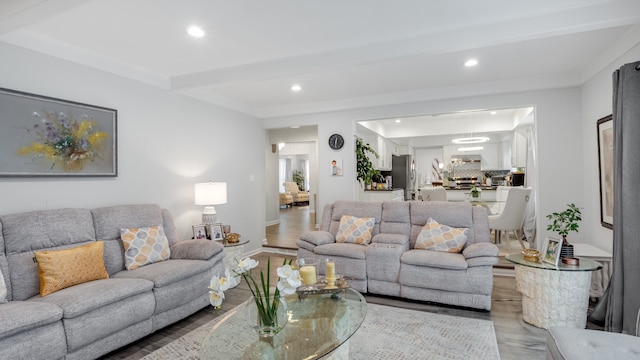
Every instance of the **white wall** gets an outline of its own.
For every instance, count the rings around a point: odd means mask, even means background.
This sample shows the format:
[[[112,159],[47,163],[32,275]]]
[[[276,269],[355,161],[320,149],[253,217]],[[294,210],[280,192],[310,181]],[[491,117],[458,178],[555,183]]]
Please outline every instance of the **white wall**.
[[[567,88],[553,90],[525,92],[411,103],[320,114],[265,119],[264,124],[265,128],[276,128],[294,125],[318,125],[319,141],[319,164],[326,163],[334,154],[325,141],[334,132],[341,133],[347,140],[355,133],[355,121],[423,114],[442,113],[485,108],[505,108],[534,106],[536,110],[536,123],[533,130],[537,132],[539,142],[537,158],[539,163],[537,202],[537,226],[539,236],[545,237],[547,224],[545,215],[562,208],[568,202],[583,203],[585,194],[582,179],[576,179],[569,174],[584,174],[582,161],[575,161],[582,158],[582,126],[580,112],[580,88]],[[350,140],[341,151],[344,155],[345,179],[335,179],[328,176],[319,176],[320,188],[318,201],[320,206],[338,199],[352,200],[357,198],[355,175],[354,141]],[[331,190],[324,193],[323,189]]]
[[[233,230],[252,240],[247,250],[259,247],[264,236],[264,198],[264,133],[257,119],[252,117],[130,80],[6,44],[0,43],[0,87],[111,108],[118,109],[118,178],[0,178],[0,214],[63,207],[96,207],[132,203],[157,203],[173,212],[180,237],[191,238],[191,225],[200,223],[202,207],[194,205],[193,183],[210,180],[228,182],[228,204],[216,206],[220,221],[231,224]]]
[[[585,242],[610,252],[612,251],[613,231],[602,226],[600,222],[600,209],[598,159],[596,121],[601,118],[612,113],[612,73],[625,64],[640,61],[640,43],[608,65],[585,83],[582,88],[581,94],[582,104],[582,128],[584,144],[584,151],[582,155],[582,160],[585,164],[583,176],[584,180],[584,204],[577,204],[583,208],[583,221],[578,235],[571,235],[579,238],[577,242]]]

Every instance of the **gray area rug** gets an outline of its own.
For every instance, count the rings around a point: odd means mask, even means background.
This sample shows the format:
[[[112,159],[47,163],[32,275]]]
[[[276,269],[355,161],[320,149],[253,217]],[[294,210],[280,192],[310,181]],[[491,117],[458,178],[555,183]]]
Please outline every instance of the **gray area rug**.
[[[348,359],[427,359],[431,360],[444,359],[485,360],[500,359],[493,323],[489,321],[444,315],[372,304],[367,304],[367,315],[362,325],[349,341],[325,359],[337,360]],[[143,360],[199,359],[200,344],[214,324],[225,317],[222,315],[208,323],[143,358]]]

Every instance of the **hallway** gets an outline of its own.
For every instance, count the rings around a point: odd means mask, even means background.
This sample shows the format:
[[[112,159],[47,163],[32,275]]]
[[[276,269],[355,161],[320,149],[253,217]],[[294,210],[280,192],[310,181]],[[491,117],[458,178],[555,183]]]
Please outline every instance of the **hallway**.
[[[301,234],[307,231],[315,230],[315,214],[310,213],[310,207],[308,206],[294,206],[280,209],[280,223],[266,227],[266,235],[267,243],[262,246],[267,247],[297,250],[296,242],[299,238]]]

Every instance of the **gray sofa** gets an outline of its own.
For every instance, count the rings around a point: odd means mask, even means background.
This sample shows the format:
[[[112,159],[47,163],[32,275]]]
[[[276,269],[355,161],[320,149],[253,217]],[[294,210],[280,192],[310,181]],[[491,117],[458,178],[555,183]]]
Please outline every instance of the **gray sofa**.
[[[297,242],[299,258],[335,258],[337,271],[350,279],[351,286],[359,291],[364,292],[487,310],[491,310],[491,295],[493,283],[492,267],[498,262],[498,248],[490,242],[487,213],[485,209],[465,203],[431,202],[412,201],[408,202],[373,202],[339,201],[324,207],[319,231],[305,232]],[[442,224],[471,230],[462,252],[454,253],[414,249],[417,237],[429,217]],[[375,218],[372,243],[367,246],[347,243],[336,243],[335,238],[342,215]]]
[[[124,205],[92,209],[56,209],[4,215],[0,215],[0,266],[8,291],[7,302],[0,305],[0,359],[93,359],[139,339],[195,312],[209,304],[208,285],[213,274],[224,274],[223,245],[207,240],[191,240],[179,241],[171,214],[157,205]],[[104,263],[110,278],[75,285],[42,297],[40,295],[38,266],[33,251],[66,249],[100,240],[104,241]],[[170,259],[131,270],[125,270],[124,249],[120,236],[120,229],[152,226],[162,225],[168,238],[171,252]]]

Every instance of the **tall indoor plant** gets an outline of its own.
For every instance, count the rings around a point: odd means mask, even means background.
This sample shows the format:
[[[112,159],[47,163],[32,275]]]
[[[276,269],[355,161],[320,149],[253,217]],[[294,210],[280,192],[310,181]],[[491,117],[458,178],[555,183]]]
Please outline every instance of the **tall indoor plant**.
[[[380,156],[377,153],[369,144],[364,142],[361,138],[356,137],[356,150],[355,148],[357,165],[356,167],[357,173],[357,180],[366,185],[365,187],[372,183],[372,179],[380,177],[380,171],[376,170],[367,153],[371,153],[377,158]]]
[[[573,203],[571,204],[567,204],[568,208],[561,212],[555,212],[546,216],[546,217],[553,222],[547,226],[547,230],[556,232],[562,236],[562,240],[561,257],[573,257],[573,246],[567,242],[567,236],[570,231],[578,232],[579,223],[582,219],[580,209]]]

